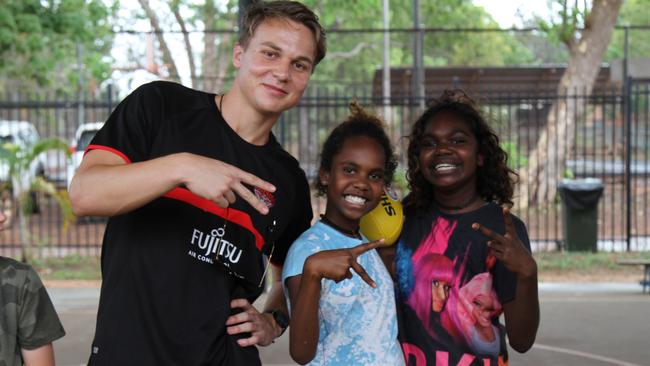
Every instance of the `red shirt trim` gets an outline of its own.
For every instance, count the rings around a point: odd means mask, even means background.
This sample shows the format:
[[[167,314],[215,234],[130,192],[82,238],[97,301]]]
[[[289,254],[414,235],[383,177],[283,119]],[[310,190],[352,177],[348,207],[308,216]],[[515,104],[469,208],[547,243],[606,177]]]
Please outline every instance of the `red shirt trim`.
[[[196,207],[221,217],[246,229],[254,235],[257,249],[261,250],[264,243],[264,239],[254,226],[248,213],[231,208],[226,209],[222,208],[212,201],[198,196],[187,189],[178,187],[164,194],[164,197],[185,202]]]
[[[86,149],[84,153],[84,157],[90,150],[96,150],[94,149],[107,151],[115,154],[122,158],[126,163],[131,163],[131,160],[123,153],[122,152],[110,147],[101,145],[89,145]]]
[[[262,250],[264,239],[254,226],[249,215],[242,211],[230,208],[226,209],[222,208],[215,203],[211,201],[196,195],[187,189],[178,187],[165,194],[164,197],[181,201],[221,217],[246,229],[254,235],[255,239],[255,243],[258,250]],[[130,159],[123,153],[111,147],[100,145],[89,145],[85,151],[84,155],[89,151],[94,149],[107,151],[115,154],[122,158],[127,163],[131,163]]]

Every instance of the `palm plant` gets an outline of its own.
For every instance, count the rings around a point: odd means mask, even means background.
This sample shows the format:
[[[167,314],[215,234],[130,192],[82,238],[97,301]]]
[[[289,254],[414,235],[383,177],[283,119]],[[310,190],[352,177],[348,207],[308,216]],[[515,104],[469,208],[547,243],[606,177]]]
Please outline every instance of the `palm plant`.
[[[58,191],[54,184],[45,180],[41,175],[34,176],[32,166],[43,152],[51,150],[58,150],[64,152],[69,159],[70,154],[67,144],[59,138],[46,138],[30,146],[23,146],[12,143],[4,143],[0,149],[0,161],[7,169],[7,179],[3,184],[2,190],[7,220],[6,226],[11,225],[17,217],[19,228],[19,238],[21,250],[21,259],[26,263],[30,257],[31,239],[28,230],[29,218],[34,212],[34,197],[40,193],[54,198],[62,213],[64,229],[75,219],[66,193]]]

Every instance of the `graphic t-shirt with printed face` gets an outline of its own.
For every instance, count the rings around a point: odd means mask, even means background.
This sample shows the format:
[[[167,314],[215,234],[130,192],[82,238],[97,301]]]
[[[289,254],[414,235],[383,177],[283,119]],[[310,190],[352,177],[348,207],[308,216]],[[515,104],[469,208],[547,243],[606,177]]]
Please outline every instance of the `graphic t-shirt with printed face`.
[[[181,152],[187,152],[219,160],[235,166],[273,184],[277,190],[272,193],[248,186],[271,210],[267,215],[260,214],[240,197],[226,209],[191,192],[187,187],[179,186],[140,208],[109,219],[102,249],[102,284],[96,332],[90,359],[90,365],[259,365],[257,347],[240,347],[235,341],[243,336],[231,336],[226,333],[226,319],[231,315],[230,302],[236,298],[246,298],[252,303],[262,292],[260,281],[265,268],[262,253],[271,254],[271,262],[282,265],[290,244],[309,226],[312,217],[307,180],[296,160],[283,150],[272,135],[264,146],[252,145],[241,139],[223,119],[215,104],[214,95],[197,91],[170,82],[155,82],[140,87],[120,103],[88,148],[109,151],[119,156],[129,165]]]
[[[499,323],[499,316],[503,311],[503,305],[514,298],[516,283],[515,275],[508,270],[488,252],[487,237],[471,228],[472,223],[476,222],[501,234],[506,233],[501,206],[490,203],[472,212],[455,215],[442,214],[434,205],[427,210],[414,210],[407,213],[405,224],[396,251],[397,301],[400,330],[400,339],[407,363],[412,366],[430,365],[445,366],[449,365],[496,366],[507,364],[508,360],[504,326]],[[526,247],[531,249],[524,224],[513,215],[513,221],[517,234]]]

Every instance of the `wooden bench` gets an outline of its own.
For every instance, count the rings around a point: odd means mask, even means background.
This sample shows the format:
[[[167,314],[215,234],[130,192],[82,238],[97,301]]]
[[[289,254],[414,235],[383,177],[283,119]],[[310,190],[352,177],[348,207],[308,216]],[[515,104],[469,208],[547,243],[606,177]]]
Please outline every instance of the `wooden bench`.
[[[629,265],[644,266],[644,276],[640,283],[643,288],[643,293],[645,293],[647,287],[650,291],[650,259],[622,259],[617,261],[617,264],[622,265]]]

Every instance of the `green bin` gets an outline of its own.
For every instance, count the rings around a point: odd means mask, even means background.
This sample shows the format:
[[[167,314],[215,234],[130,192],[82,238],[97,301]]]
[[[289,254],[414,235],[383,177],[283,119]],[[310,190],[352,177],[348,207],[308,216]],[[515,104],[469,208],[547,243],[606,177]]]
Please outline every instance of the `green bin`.
[[[587,178],[585,179],[564,179],[558,186],[558,190],[562,200],[562,208],[563,230],[565,249],[569,251],[588,251],[597,252],[598,228],[598,203],[604,188],[602,180],[594,178]]]

